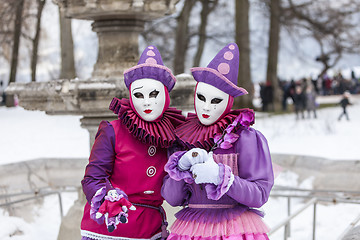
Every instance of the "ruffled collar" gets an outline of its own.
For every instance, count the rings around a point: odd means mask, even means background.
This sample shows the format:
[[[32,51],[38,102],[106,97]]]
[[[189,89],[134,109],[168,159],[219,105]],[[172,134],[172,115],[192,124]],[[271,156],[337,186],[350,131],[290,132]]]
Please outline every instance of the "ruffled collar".
[[[254,124],[254,111],[250,109],[239,109],[231,111],[221,119],[215,123],[208,126],[204,125],[198,120],[197,115],[193,113],[189,113],[185,123],[176,128],[175,133],[179,140],[182,145],[190,149],[196,147],[206,149],[208,152],[214,145],[214,138],[215,134],[222,134],[225,129],[238,117],[239,124],[235,130],[235,131],[240,127],[248,127]]]
[[[181,115],[181,111],[174,108],[168,108],[164,113],[162,119],[156,122],[149,122],[144,120],[139,117],[131,107],[129,99],[122,98],[124,99],[113,98],[113,99],[109,107],[109,109],[113,111],[127,128],[131,134],[144,143],[165,148],[171,147],[176,140],[174,132],[175,128],[179,125],[185,122],[185,117]]]

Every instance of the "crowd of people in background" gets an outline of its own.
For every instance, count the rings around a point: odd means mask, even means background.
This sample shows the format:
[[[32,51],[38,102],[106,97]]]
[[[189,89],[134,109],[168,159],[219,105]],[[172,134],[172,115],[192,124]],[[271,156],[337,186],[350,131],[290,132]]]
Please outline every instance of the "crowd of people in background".
[[[336,95],[343,95],[356,94],[360,93],[360,78],[356,78],[354,71],[351,71],[351,79],[344,78],[340,71],[332,77],[325,73],[320,77],[316,79],[310,78],[303,78],[299,80],[292,80],[288,81],[282,80],[278,80],[282,91],[282,111],[289,111],[288,107],[289,99],[292,101],[295,114],[297,119],[305,119],[305,112],[307,112],[307,118],[317,117],[316,110],[318,106],[316,99],[317,96]],[[260,83],[260,95],[262,103],[262,111],[266,112],[273,110],[274,92],[273,87],[269,81],[265,83]]]

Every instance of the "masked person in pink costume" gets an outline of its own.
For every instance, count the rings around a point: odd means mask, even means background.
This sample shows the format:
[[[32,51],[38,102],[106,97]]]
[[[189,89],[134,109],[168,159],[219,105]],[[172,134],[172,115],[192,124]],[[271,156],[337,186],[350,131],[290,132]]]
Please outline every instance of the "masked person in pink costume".
[[[237,82],[239,62],[239,52],[236,43],[231,43],[222,49],[209,64],[206,68],[197,67],[190,69],[197,83],[194,97],[196,114],[189,114],[186,122],[178,127],[175,131],[178,138],[187,151],[178,151],[171,155],[164,169],[169,173],[164,179],[162,194],[166,201],[173,206],[186,206],[176,214],[176,220],[170,229],[171,233],[167,240],[206,240],[234,239],[239,240],[263,240],[268,239],[268,228],[262,220],[262,213],[254,208],[259,208],[267,202],[274,179],[271,159],[266,139],[260,132],[250,127],[254,122],[254,112],[249,109],[243,109],[231,110],[234,98],[246,94],[246,90],[237,86]]]
[[[164,167],[167,161],[167,150],[177,141],[174,133],[175,127],[184,122],[185,118],[181,115],[180,111],[169,107],[170,102],[169,93],[175,85],[176,79],[168,68],[164,66],[159,51],[153,46],[148,46],[143,52],[137,65],[125,71],[124,76],[125,85],[129,90],[129,99],[113,99],[109,108],[118,115],[118,119],[110,122],[102,121],[99,127],[82,183],[83,189],[87,199],[81,224],[81,230],[82,240],[141,239],[156,239],[165,236],[165,229],[162,225],[166,223],[164,212],[161,207],[163,200],[161,193],[161,187],[163,179],[166,174]],[[100,208],[104,201],[107,191],[105,186],[107,181],[117,192],[114,197],[110,196],[106,199],[113,201]],[[124,214],[127,219],[119,222],[119,219],[110,220]],[[124,202],[124,206],[115,202],[120,200]]]

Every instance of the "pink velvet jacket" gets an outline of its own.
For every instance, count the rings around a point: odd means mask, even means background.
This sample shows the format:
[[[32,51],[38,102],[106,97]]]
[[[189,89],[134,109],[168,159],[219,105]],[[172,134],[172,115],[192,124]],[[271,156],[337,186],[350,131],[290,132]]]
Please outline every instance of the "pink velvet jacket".
[[[100,125],[99,129],[91,154],[83,182],[83,188],[88,200],[84,210],[84,215],[81,224],[82,235],[96,239],[102,239],[102,237],[114,236],[128,238],[150,238],[161,231],[161,216],[157,210],[137,206],[135,211],[130,210],[127,224],[119,224],[116,230],[110,233],[108,232],[105,224],[99,224],[90,217],[90,211],[91,207],[89,203],[97,190],[100,188],[103,179],[111,175],[110,180],[114,188],[118,188],[124,191],[127,195],[131,203],[149,204],[155,206],[160,206],[163,201],[161,194],[161,183],[165,175],[164,166],[167,161],[167,150],[142,143],[131,134],[118,119],[110,123],[103,121]]]
[[[87,199],[81,224],[82,239],[94,239],[98,240],[105,239],[145,239],[154,239],[161,236],[162,216],[157,209],[137,205],[135,211],[129,210],[128,223],[124,224],[119,224],[113,232],[109,233],[103,218],[96,220],[95,215],[105,196],[105,180],[109,179],[111,184],[133,204],[144,204],[158,207],[162,205],[163,201],[161,190],[162,181],[165,175],[164,166],[167,161],[167,151],[174,143],[176,139],[174,132],[175,127],[184,122],[185,118],[181,115],[181,111],[171,108],[167,109],[160,120],[155,122],[148,122],[140,119],[131,107],[128,99],[121,99],[114,98],[109,107],[120,118],[111,122],[102,121],[99,127],[82,183],[83,190]]]

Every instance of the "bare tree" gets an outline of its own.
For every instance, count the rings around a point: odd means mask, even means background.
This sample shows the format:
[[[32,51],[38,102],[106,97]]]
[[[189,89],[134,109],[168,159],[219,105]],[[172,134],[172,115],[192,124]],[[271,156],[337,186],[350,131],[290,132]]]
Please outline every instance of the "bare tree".
[[[24,0],[15,0],[17,1],[13,3],[16,4],[15,22],[13,36],[13,42],[11,60],[11,66],[9,78],[9,83],[14,82],[15,82],[18,62],[18,57],[20,42],[21,31],[22,21],[22,17],[24,4]]]
[[[235,0],[235,8],[236,36],[235,38],[238,45],[240,54],[239,61],[239,70],[238,85],[246,89],[249,93],[249,94],[235,99],[235,107],[246,107],[253,108],[252,100],[254,95],[254,90],[252,81],[251,77],[250,60],[250,40],[249,17],[249,0]]]
[[[33,39],[32,40],[33,50],[32,48],[31,67],[31,81],[35,82],[36,80],[36,76],[38,57],[38,49],[40,37],[41,27],[41,19],[44,6],[46,2],[46,0],[36,0],[37,6],[36,20],[35,35]]]
[[[40,39],[41,25],[41,20],[42,14],[46,0],[36,0],[31,1],[17,0],[14,2],[6,1],[1,4],[9,9],[7,12],[1,12],[0,19],[15,19],[15,24],[10,27],[5,24],[0,25],[3,30],[1,41],[2,47],[2,57],[9,60],[10,64],[11,66],[9,78],[9,82],[16,82],[16,74],[20,59],[19,52],[21,38],[26,41],[21,43],[21,45],[32,45],[27,47],[31,49],[30,54],[31,80],[36,82],[36,73],[38,58],[38,48]],[[10,59],[9,59],[8,54],[5,49],[8,45],[12,45],[12,51]],[[14,11],[10,7],[12,4]],[[9,21],[5,21],[6,24]],[[22,58],[26,58],[24,55]]]
[[[174,73],[177,74],[183,73],[185,69],[185,65],[186,53],[188,48],[189,42],[189,22],[191,11],[193,7],[196,2],[196,0],[186,0],[188,1],[184,1],[184,5],[182,9],[182,10],[177,18],[177,26],[175,36],[175,40],[174,63]]]
[[[269,96],[273,96],[272,99],[266,99],[272,102],[273,110],[277,111],[281,110],[281,101],[282,97],[281,90],[279,86],[278,75],[277,76],[278,56],[280,40],[280,18],[281,0],[270,0],[269,4],[270,12],[270,24],[269,35],[268,58],[267,64],[266,83],[266,87],[268,87],[271,92]]]
[[[0,1],[0,56],[4,58],[5,60],[9,62],[11,61],[11,57],[12,41],[14,33],[13,28],[14,28],[14,24],[8,24],[15,22],[15,18],[16,2],[4,1]]]
[[[288,31],[293,34],[297,32],[302,32],[299,38],[312,38],[319,44],[319,52],[315,58],[318,61],[323,64],[323,68],[319,76],[322,76],[329,69],[334,67],[345,54],[358,54],[360,51],[360,30],[358,26],[360,6],[360,2],[356,0],[342,1],[330,1],[326,0],[320,1],[307,1],[299,3],[296,3],[292,0],[287,1],[288,6],[283,7],[284,19],[283,24],[287,27]],[[304,31],[299,31],[300,29]]]
[[[196,0],[197,2],[201,1],[203,5],[199,13],[192,11],[190,15],[186,27],[180,16],[181,12],[185,12],[184,8],[191,9],[183,5],[176,14],[167,16],[161,19],[145,24],[145,29],[142,35],[147,44],[155,44],[158,48],[162,55],[163,60],[167,66],[173,69],[178,68],[177,73],[184,73],[185,67],[192,66],[199,66],[204,49],[205,44],[210,44],[215,48],[222,47],[235,37],[234,30],[234,17],[228,2],[223,0],[221,4],[219,0]],[[208,27],[211,15],[214,19],[222,18],[221,21],[211,21],[212,28]],[[181,1],[181,3],[189,4],[189,1]],[[193,20],[200,23],[195,25]],[[200,21],[194,20],[200,17]],[[198,11],[200,8],[196,8]],[[225,24],[226,28],[223,27]]]
[[[200,17],[201,17],[201,21],[198,33],[199,36],[197,50],[194,59],[193,66],[199,66],[200,64],[201,57],[203,53],[204,48],[207,36],[206,32],[206,28],[208,24],[208,17],[210,13],[214,10],[218,3],[218,0],[201,0],[202,5],[202,9]]]

